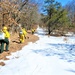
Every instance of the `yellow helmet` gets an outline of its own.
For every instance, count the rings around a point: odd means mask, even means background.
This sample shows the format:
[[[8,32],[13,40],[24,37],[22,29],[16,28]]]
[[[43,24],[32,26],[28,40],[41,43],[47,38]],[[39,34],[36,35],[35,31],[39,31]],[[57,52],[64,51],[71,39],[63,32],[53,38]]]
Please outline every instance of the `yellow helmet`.
[[[3,30],[7,30],[7,27],[3,27]]]

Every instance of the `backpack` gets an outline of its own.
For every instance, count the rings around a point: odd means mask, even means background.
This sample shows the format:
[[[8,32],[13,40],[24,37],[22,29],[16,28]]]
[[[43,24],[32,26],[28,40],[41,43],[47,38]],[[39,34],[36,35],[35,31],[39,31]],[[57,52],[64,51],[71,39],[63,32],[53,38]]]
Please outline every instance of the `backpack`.
[[[2,32],[0,32],[0,40],[5,39],[4,33]]]

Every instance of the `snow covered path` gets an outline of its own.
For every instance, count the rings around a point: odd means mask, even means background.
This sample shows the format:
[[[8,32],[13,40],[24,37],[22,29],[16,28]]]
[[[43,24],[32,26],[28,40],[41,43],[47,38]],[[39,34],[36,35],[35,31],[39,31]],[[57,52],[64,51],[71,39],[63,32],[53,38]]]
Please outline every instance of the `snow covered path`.
[[[38,28],[37,31],[38,29],[38,33],[35,35],[39,36],[40,39],[37,42],[33,43],[30,42],[27,46],[23,47],[22,50],[18,51],[14,53],[13,52],[11,56],[9,56],[7,57],[11,60],[5,60],[7,61],[1,60],[0,61],[6,62],[4,63],[7,65],[3,66],[0,66],[0,75],[75,75],[75,36],[71,37],[54,37],[50,36],[50,37],[44,35],[44,33],[42,29]],[[66,40],[63,39],[67,38],[66,39]]]

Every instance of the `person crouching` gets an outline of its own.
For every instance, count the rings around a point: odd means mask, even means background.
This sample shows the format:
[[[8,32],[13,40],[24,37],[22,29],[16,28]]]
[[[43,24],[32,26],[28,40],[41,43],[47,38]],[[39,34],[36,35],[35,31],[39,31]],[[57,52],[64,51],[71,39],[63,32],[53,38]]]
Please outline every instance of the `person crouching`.
[[[22,43],[24,42],[24,35],[22,31],[19,32],[19,36],[20,40],[19,38],[21,44]]]

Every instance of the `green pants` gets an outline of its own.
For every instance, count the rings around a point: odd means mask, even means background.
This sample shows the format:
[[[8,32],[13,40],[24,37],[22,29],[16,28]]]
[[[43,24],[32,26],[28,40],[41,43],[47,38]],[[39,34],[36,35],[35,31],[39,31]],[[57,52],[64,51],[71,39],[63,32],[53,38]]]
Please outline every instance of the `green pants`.
[[[6,48],[5,48],[7,52],[9,47],[9,42],[8,38],[4,38],[6,39],[0,40],[1,46],[0,52],[1,54],[4,50],[4,44],[6,44]]]

